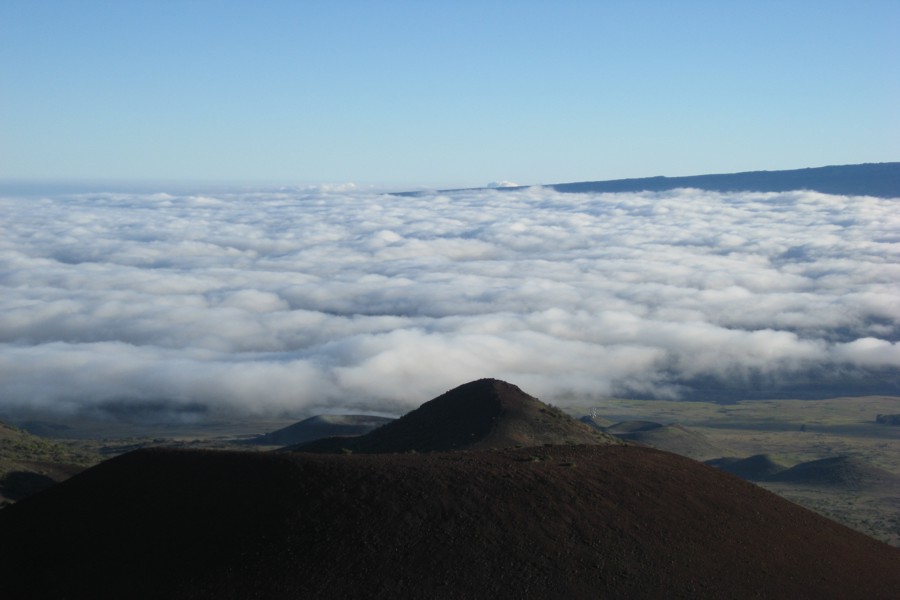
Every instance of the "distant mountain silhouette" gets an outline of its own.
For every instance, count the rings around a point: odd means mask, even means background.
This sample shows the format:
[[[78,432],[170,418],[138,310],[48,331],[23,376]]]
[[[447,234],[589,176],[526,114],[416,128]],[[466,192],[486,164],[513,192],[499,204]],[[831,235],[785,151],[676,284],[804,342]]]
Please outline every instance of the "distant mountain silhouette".
[[[303,443],[329,437],[347,437],[363,435],[393,420],[392,418],[367,415],[317,415],[278,430],[248,440],[244,443],[256,445],[272,445],[285,446]]]
[[[694,188],[712,191],[729,192],[749,191],[758,192],[780,192],[796,190],[812,190],[824,193],[844,195],[867,195],[879,197],[900,198],[900,162],[887,162],[772,171],[759,171],[672,177],[658,176],[654,177],[552,184],[546,186],[561,192],[584,193],[638,192],[645,191],[665,191],[680,188]],[[527,186],[491,188],[505,191],[521,189]],[[417,195],[422,192],[411,192],[403,195]],[[461,190],[441,190],[448,192]]]
[[[435,452],[456,450],[539,446],[545,444],[621,444],[617,438],[604,434],[527,394],[515,385],[495,379],[481,379],[460,386],[424,404],[400,418],[360,437],[327,439],[291,447],[288,449],[312,452],[329,452],[346,451],[370,453],[403,452]]]
[[[539,598],[543,599],[632,598],[720,598],[894,599],[900,586],[900,551],[804,509],[747,482],[687,458],[643,447],[592,445],[418,454],[331,455],[155,449],[140,450],[108,461],[0,512],[0,590],[4,598],[133,599],[388,599]]]

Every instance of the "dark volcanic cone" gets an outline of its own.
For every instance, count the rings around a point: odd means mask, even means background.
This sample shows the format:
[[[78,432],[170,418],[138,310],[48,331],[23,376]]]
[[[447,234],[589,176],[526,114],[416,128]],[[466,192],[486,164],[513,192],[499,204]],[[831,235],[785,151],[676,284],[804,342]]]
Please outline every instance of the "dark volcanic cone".
[[[642,420],[633,420],[631,421],[625,421],[616,423],[606,428],[606,431],[618,435],[622,435],[645,431],[650,431],[664,427],[665,426],[657,422]]]
[[[284,446],[298,444],[329,437],[352,437],[366,434],[394,419],[369,415],[317,415],[269,433],[256,437],[244,443],[256,445],[277,445]]]
[[[423,454],[333,455],[144,449],[109,461],[0,512],[0,591],[4,598],[133,599],[413,599],[530,598],[571,600],[605,598],[720,598],[863,599],[896,598],[900,585],[900,551],[804,509],[740,479],[687,458],[643,447],[594,445]]]
[[[787,467],[776,462],[767,454],[758,454],[743,459],[727,457],[704,461],[709,465],[716,467],[749,481],[766,481],[787,469]]]
[[[358,438],[324,440],[294,447],[289,449],[311,452],[331,452],[343,450],[368,453],[428,452],[470,449],[504,448],[520,446],[538,446],[546,444],[622,444],[615,437],[604,434],[527,394],[515,385],[495,379],[482,379],[459,386],[424,404],[400,418]]]
[[[801,463],[771,476],[767,481],[778,482],[786,482],[818,486],[839,487],[851,490],[867,489],[881,487],[895,487],[900,486],[900,477],[892,473],[869,464],[859,458],[848,456],[837,456]]]

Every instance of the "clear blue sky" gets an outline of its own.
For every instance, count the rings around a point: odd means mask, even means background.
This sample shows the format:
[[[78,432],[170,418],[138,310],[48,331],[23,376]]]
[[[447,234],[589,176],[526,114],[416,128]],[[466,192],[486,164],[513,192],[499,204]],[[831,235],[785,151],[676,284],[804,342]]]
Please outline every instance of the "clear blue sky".
[[[393,186],[467,186],[501,179],[527,184],[659,175],[678,175],[900,160],[900,3],[895,0],[705,2],[392,1],[0,0],[0,179],[177,181],[280,184],[339,182]]]

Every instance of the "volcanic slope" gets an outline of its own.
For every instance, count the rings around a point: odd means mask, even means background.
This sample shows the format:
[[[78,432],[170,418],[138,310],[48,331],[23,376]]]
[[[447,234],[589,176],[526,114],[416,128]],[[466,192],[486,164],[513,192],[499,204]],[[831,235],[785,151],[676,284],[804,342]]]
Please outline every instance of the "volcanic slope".
[[[310,452],[326,452],[347,451],[369,453],[428,452],[533,446],[548,444],[623,444],[618,438],[602,433],[529,395],[513,384],[494,379],[481,379],[461,385],[424,404],[400,418],[365,435],[355,438],[332,438],[294,446],[287,449]]]
[[[900,585],[900,550],[848,529],[729,474],[683,457],[645,447],[584,445],[418,454],[339,455],[148,449],[114,458],[43,492],[0,511],[0,577],[4,598],[151,599],[427,598],[767,598],[864,599],[895,598]]]

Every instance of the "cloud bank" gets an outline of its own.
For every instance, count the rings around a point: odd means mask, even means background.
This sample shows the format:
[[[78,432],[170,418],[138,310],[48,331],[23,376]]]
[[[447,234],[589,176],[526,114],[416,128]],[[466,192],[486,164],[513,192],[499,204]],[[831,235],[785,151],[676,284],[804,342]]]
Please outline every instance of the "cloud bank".
[[[153,406],[194,413],[299,414],[328,408],[403,411],[468,380],[489,376],[509,380],[548,401],[609,395],[731,399],[810,388],[848,392],[897,388],[900,368],[900,218],[897,200],[812,193],[718,193],[693,190],[620,194],[565,194],[542,188],[470,191],[403,197],[338,187],[277,192],[179,196],[166,194],[93,194],[1,198],[0,277],[0,412],[34,409],[73,413]]]

